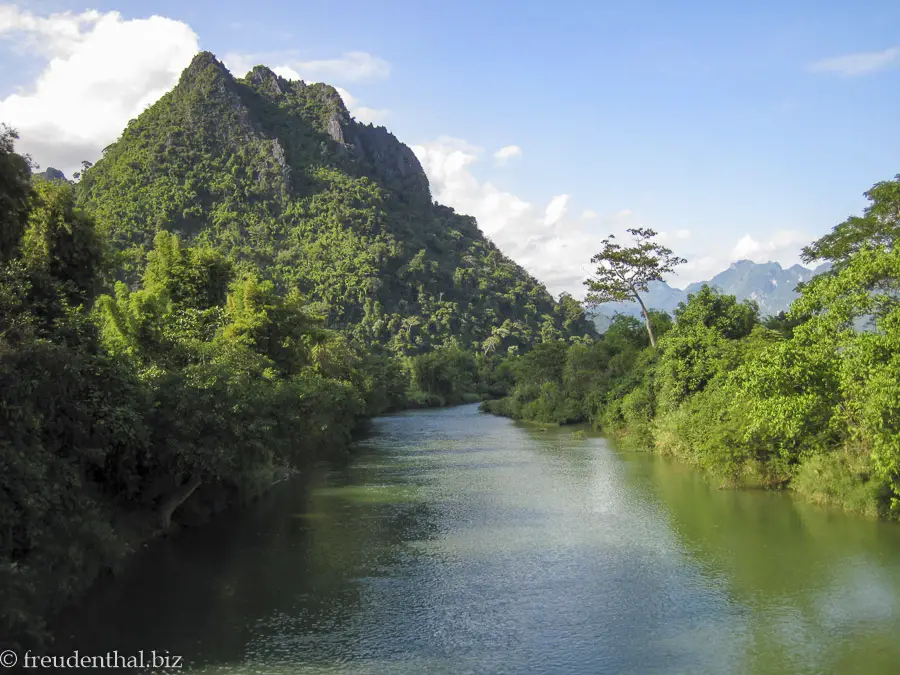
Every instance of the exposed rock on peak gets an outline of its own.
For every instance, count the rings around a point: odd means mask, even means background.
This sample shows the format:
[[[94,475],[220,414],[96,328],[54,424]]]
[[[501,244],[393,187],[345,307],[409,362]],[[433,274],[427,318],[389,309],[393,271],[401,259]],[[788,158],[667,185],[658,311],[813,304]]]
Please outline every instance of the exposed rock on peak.
[[[281,78],[268,67],[261,65],[257,65],[250,71],[244,79],[249,83],[254,85],[259,88],[267,90],[274,95],[283,95],[285,90],[290,85],[288,81]],[[296,84],[303,86],[302,81]]]
[[[35,176],[49,181],[63,181],[67,182],[68,180],[63,172],[53,167],[47,167],[47,169],[39,173],[36,173]]]
[[[402,182],[409,186],[409,191],[431,203],[431,194],[427,177],[416,155],[408,146],[402,143],[384,127],[377,127],[353,123],[349,141],[354,147],[359,158],[374,167],[379,174],[387,181]]]
[[[326,84],[285,80],[265,66],[256,66],[242,79],[235,79],[214,56],[205,51],[195,57],[175,88],[138,117],[78,184],[79,199],[107,226],[117,247],[127,253],[129,280],[137,278],[154,237],[161,228],[208,243],[282,287],[300,290],[307,298],[324,303],[331,326],[350,328],[367,341],[396,344],[405,317],[429,314],[439,318],[403,335],[419,351],[453,339],[472,346],[491,336],[498,325],[507,327],[506,347],[530,344],[556,325],[561,336],[572,330],[591,331],[586,322],[570,317],[541,284],[505,256],[479,231],[474,220],[432,202],[427,178],[414,152],[385,129],[353,121],[337,89]]]
[[[180,83],[187,82],[193,80],[204,73],[215,73],[223,75],[229,79],[233,79],[227,68],[211,53],[207,51],[203,51],[198,53],[192,60],[188,67],[184,70],[180,79]]]

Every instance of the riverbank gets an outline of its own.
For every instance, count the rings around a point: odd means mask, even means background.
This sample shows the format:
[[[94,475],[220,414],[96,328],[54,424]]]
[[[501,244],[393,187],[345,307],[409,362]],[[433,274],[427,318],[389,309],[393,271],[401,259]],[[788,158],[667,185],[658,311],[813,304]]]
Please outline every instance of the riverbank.
[[[900,520],[899,484],[895,453],[900,436],[889,422],[897,400],[896,383],[876,370],[861,370],[864,358],[882,360],[890,373],[892,355],[884,346],[894,329],[887,325],[883,332],[857,332],[850,323],[839,329],[827,323],[828,313],[813,315],[803,323],[780,332],[771,327],[779,322],[761,321],[756,307],[704,287],[676,311],[675,319],[651,311],[659,339],[657,347],[649,344],[645,327],[632,317],[618,316],[601,339],[590,343],[547,342],[518,358],[510,369],[515,378],[508,397],[484,405],[485,411],[544,424],[586,422],[629,445],[674,457],[714,476],[720,486],[790,490],[814,503],[832,505],[869,517]],[[822,285],[842,282],[823,278]]]
[[[567,427],[539,429],[477,412],[474,405],[396,413],[371,420],[369,434],[342,460],[277,487],[249,508],[227,514],[189,536],[162,541],[101,592],[91,595],[60,629],[68,647],[87,653],[157,649],[184,656],[186,672],[205,675],[267,672],[309,675],[324,671],[344,675],[531,672],[537,675],[584,672],[746,673],[750,675],[804,675],[822,672],[894,673],[900,660],[896,636],[900,625],[900,529],[812,507],[778,492],[718,490],[702,473],[656,454],[622,452],[593,431],[578,437]]]
[[[671,458],[706,474],[722,489],[788,491],[815,505],[833,507],[867,518],[897,521],[897,516],[886,506],[891,494],[883,483],[871,480],[873,469],[870,450],[860,445],[849,444],[845,447],[821,453],[791,470],[781,473],[773,472],[771,467],[760,461],[747,460],[736,470],[722,471],[708,465],[703,455],[677,435],[678,426],[668,419],[631,427],[624,425],[601,430],[623,449],[634,452],[650,452]],[[483,403],[479,409],[485,413],[516,420],[543,429],[589,424],[582,420],[575,422],[544,422],[519,418],[511,414],[509,402],[502,399]]]
[[[33,628],[8,635],[8,646],[15,648],[48,648],[53,642],[53,632],[44,628],[57,622],[59,616],[71,612],[95,590],[98,584],[109,585],[125,574],[144,557],[171,538],[192,537],[224,517],[232,517],[236,511],[250,508],[283,483],[297,480],[303,475],[345,462],[355,442],[365,436],[375,416],[355,418],[354,425],[326,446],[321,442],[314,453],[304,453],[310,459],[304,464],[293,466],[273,466],[264,472],[257,472],[252,483],[240,485],[208,481],[192,490],[172,513],[168,527],[160,527],[158,506],[139,511],[132,510],[110,519],[117,541],[117,547],[80,576],[72,579],[66,596],[55,600],[37,621],[33,614],[27,618]],[[483,395],[472,392],[449,403],[439,403],[431,396],[431,405],[424,405],[421,396],[414,395],[379,413],[398,413],[408,410],[425,410],[463,404],[482,399]],[[58,577],[51,571],[33,576],[35,587],[44,588],[52,586]]]

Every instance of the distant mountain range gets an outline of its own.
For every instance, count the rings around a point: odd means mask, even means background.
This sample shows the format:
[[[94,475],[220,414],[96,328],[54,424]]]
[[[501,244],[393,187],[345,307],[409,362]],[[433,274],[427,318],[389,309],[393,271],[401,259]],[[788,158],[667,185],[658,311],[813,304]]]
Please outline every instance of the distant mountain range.
[[[663,282],[652,282],[643,298],[648,308],[665,311],[671,314],[680,302],[686,301],[688,296],[707,284],[726,294],[737,296],[738,300],[751,299],[758,303],[761,316],[775,315],[788,309],[791,303],[798,295],[795,289],[799,283],[807,281],[830,267],[827,263],[811,269],[796,264],[784,270],[778,262],[756,263],[749,260],[742,260],[734,263],[727,269],[707,281],[695,282],[682,289],[674,288]],[[594,321],[600,331],[604,330],[613,314],[619,313],[640,317],[640,306],[636,303],[606,303],[593,310]]]

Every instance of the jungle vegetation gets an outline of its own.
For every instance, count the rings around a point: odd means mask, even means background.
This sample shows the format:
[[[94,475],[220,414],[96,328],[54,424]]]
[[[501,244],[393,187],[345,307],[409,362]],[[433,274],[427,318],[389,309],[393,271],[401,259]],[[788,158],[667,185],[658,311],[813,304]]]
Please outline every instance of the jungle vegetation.
[[[679,305],[672,316],[651,310],[647,314],[648,331],[637,318],[619,315],[599,340],[575,344],[546,342],[507,364],[515,383],[508,397],[484,404],[488,411],[543,423],[589,423],[637,448],[648,448],[683,459],[710,471],[726,485],[751,485],[792,489],[816,502],[834,504],[853,511],[896,519],[900,514],[900,190],[900,176],[876,184],[866,195],[869,204],[862,215],[851,217],[802,251],[805,262],[828,261],[832,268],[803,285],[788,313],[762,319],[753,301],[742,302],[704,286]],[[607,246],[593,261],[609,268],[619,266],[638,278],[672,260],[669,250],[654,250],[644,231],[634,251]],[[585,281],[593,290],[596,279]]]
[[[412,151],[383,129],[352,121],[334,88],[286,81],[262,66],[238,81],[209,53],[197,55],[175,88],[128,125],[120,138],[71,182],[50,169],[38,176],[28,158],[15,153],[16,133],[4,127],[0,136],[0,628],[6,646],[39,644],[49,639],[46,620],[142,543],[175,527],[198,525],[220,510],[250,501],[284,476],[346,450],[355,429],[369,416],[407,407],[452,404],[505,394],[510,379],[502,358],[546,340],[588,340],[595,334],[579,303],[566,295],[558,300],[482,235],[473,219],[432,202],[427,179]]]
[[[385,129],[355,122],[332,86],[287,81],[261,65],[237,80],[209,53],[197,55],[175,88],[128,125],[120,138],[71,182],[49,171],[37,177],[28,158],[16,153],[14,132],[0,132],[0,631],[7,645],[47,642],[47,619],[146,540],[179,527],[201,524],[218,511],[250,501],[281,478],[346,450],[354,430],[369,416],[404,408],[497,398],[488,410],[545,423],[589,422],[630,442],[684,458],[722,477],[723,483],[791,487],[816,500],[889,517],[900,515],[900,259],[897,247],[900,177],[872,188],[869,208],[804,250],[805,259],[830,261],[832,270],[808,282],[787,315],[761,319],[755,306],[703,287],[670,315],[646,309],[643,320],[621,316],[598,338],[580,303],[566,294],[557,299],[481,234],[474,220],[434,202],[416,155]],[[609,241],[598,257],[591,299],[633,297],[682,261],[643,230],[632,248]],[[618,269],[619,287],[599,269]]]

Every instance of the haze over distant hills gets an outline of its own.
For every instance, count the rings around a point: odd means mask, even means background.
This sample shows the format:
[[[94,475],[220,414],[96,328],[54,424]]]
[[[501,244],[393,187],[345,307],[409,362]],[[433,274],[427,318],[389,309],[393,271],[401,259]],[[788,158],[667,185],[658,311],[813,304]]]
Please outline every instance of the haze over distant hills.
[[[797,296],[796,288],[799,283],[807,281],[830,267],[827,263],[811,269],[796,264],[786,269],[776,262],[756,263],[749,260],[742,260],[735,263],[709,280],[692,283],[684,289],[673,288],[664,282],[652,282],[644,299],[648,307],[672,313],[679,303],[687,300],[688,295],[699,290],[706,283],[726,294],[735,295],[738,300],[752,299],[758,303],[761,316],[774,315],[786,310]],[[638,303],[605,303],[593,311],[595,323],[601,331],[606,326],[610,317],[617,313],[640,316],[640,309]]]

